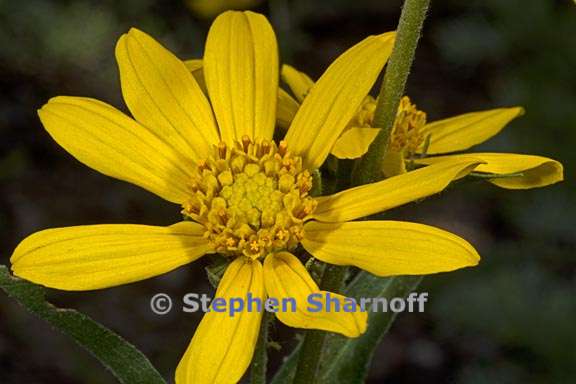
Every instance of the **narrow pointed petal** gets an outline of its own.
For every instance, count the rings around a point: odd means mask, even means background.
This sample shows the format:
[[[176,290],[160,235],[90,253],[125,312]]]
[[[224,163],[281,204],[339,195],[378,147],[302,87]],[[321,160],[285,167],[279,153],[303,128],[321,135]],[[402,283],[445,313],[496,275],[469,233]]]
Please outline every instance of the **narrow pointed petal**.
[[[377,135],[380,129],[376,128],[356,127],[352,127],[345,130],[337,140],[332,149],[331,153],[338,158],[343,159],[355,159],[361,157],[367,152],[370,145]]]
[[[245,135],[253,139],[272,139],[275,123],[276,103],[279,71],[277,42],[272,28],[264,16],[251,12],[228,11],[218,16],[211,26],[206,43],[204,58],[204,73],[208,90],[223,140],[229,144],[235,140],[239,140]]]
[[[367,314],[363,312],[346,312],[341,307],[339,311],[328,311],[324,309],[316,312],[314,306],[310,306],[308,299],[313,294],[325,296],[328,292],[320,290],[300,261],[293,255],[286,251],[266,256],[264,264],[264,275],[266,290],[269,297],[277,299],[280,304],[285,299],[292,299],[297,303],[295,312],[288,306],[286,311],[279,310],[276,314],[277,318],[285,324],[293,327],[309,329],[316,329],[339,333],[349,337],[357,337],[365,331],[367,323]],[[338,300],[341,306],[345,304],[346,297],[333,293],[329,293],[330,297]]]
[[[439,154],[465,150],[473,146],[484,142],[498,133],[513,119],[524,114],[524,109],[520,107],[514,107],[510,108],[501,108],[478,112],[469,113],[437,121],[430,123],[423,127],[423,133],[425,136],[430,135],[430,143],[426,152],[428,154]]]
[[[308,93],[314,84],[314,82],[309,76],[302,72],[289,65],[282,65],[281,75],[282,79],[288,86],[299,103],[302,103]]]
[[[304,157],[305,166],[310,169],[319,168],[330,152],[336,141],[358,110],[377,78],[389,57],[393,46],[395,33],[391,32],[380,35],[368,37],[358,44],[348,50],[335,60],[312,88],[306,97],[285,137],[289,149],[295,153]]]
[[[211,253],[212,249],[203,235],[204,230],[201,225],[191,222],[182,222],[166,227],[121,224],[80,226],[49,229],[35,233],[23,240],[15,250],[11,258],[12,268],[15,275],[46,287],[72,291],[97,289],[115,286],[150,278],[170,271],[180,266],[194,261],[206,253]]]
[[[217,312],[212,310],[203,317],[186,352],[178,365],[176,372],[176,384],[210,384],[214,383],[223,384],[234,384],[239,382],[250,363],[257,341],[262,315],[262,311],[254,309],[250,311],[243,311],[232,316],[228,313]],[[218,287],[215,298],[224,298],[228,304],[231,298],[240,298],[246,301],[249,293],[256,299],[263,301],[265,296],[261,263],[242,257],[237,257],[228,267]]]
[[[466,153],[468,154],[450,155],[426,158],[416,161],[421,164],[438,164],[444,161],[462,160],[468,158],[478,159],[484,161],[484,164],[480,164],[474,171],[478,172],[497,175],[521,174],[509,177],[500,177],[487,180],[500,187],[508,189],[527,189],[547,186],[562,181],[564,178],[562,164],[556,160],[544,157],[532,155],[501,153]]]
[[[410,275],[420,275],[450,271],[461,268],[477,265],[480,258],[477,252],[468,242],[454,234],[434,227],[415,223],[391,221],[361,221],[344,223],[324,223],[310,222],[305,225],[305,237],[302,243],[305,249],[315,257],[327,263],[339,265],[352,265],[379,276]]]
[[[199,160],[207,157],[211,145],[219,143],[218,132],[209,102],[185,64],[151,37],[143,32],[133,28],[119,39],[116,48],[116,56],[119,68],[123,97],[130,111],[136,120],[170,143],[182,153],[195,160]]]
[[[482,161],[470,158],[444,163],[440,163],[433,167],[426,167],[387,179],[382,181],[353,188],[331,195],[317,198],[318,205],[312,216],[315,220],[325,222],[339,222],[348,221],[378,213],[441,192],[453,181],[464,176],[473,170]]]
[[[191,177],[193,160],[180,151],[168,137],[158,134],[154,130],[139,124],[113,107],[97,100],[86,98],[61,96],[52,99],[37,112],[45,128],[55,141],[80,161],[90,167],[106,175],[135,184],[169,201],[182,204],[188,197],[187,186]]]
[[[367,152],[370,145],[379,132],[379,128],[359,127],[352,126],[345,129],[335,143],[330,153],[340,159],[352,159],[359,158]],[[277,118],[280,126],[284,125],[286,120],[290,123],[293,119],[298,108],[298,104],[302,102],[314,85],[314,81],[306,74],[289,65],[283,65],[281,73],[282,80],[288,85],[292,93],[297,98],[296,109],[291,104],[290,100],[283,101],[283,111],[286,117],[283,119]],[[295,114],[291,116],[286,111],[289,107]],[[281,98],[279,100],[279,112],[280,110]]]

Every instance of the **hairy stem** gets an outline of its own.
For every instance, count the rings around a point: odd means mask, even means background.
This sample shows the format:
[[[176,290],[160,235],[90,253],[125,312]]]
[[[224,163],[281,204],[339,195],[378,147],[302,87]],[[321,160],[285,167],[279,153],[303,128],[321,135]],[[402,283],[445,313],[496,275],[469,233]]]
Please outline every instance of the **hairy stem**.
[[[261,321],[261,325],[257,343],[251,365],[250,374],[250,384],[266,384],[266,379],[268,356],[267,358],[268,337],[268,333],[270,318],[266,311],[264,311]]]
[[[381,162],[386,152],[390,134],[393,126],[400,99],[403,95],[406,82],[413,61],[414,55],[428,8],[430,0],[406,0],[404,4],[399,22],[396,42],[385,73],[379,96],[374,118],[374,126],[382,129],[364,157],[360,160],[352,182],[357,185],[376,181],[382,179]],[[298,384],[307,384],[316,382],[318,368],[322,355],[326,332],[310,330],[306,332],[303,342],[293,383]],[[340,290],[346,274],[346,268],[330,265],[325,269],[320,286],[323,290],[336,292]]]
[[[293,382],[295,384],[308,384],[317,382],[315,380],[323,349],[324,343],[327,333],[323,331],[313,330],[307,330],[305,334]],[[346,268],[333,265],[327,265],[322,277],[320,288],[326,291],[336,292],[340,291],[346,272]]]
[[[396,40],[384,77],[379,94],[373,122],[374,127],[380,128],[380,132],[371,145],[368,151],[359,162],[354,175],[354,184],[359,185],[379,181],[382,177],[381,165],[388,146],[390,136],[396,116],[399,103],[404,93],[407,78],[410,72],[416,48],[429,5],[430,0],[405,0],[398,26]]]

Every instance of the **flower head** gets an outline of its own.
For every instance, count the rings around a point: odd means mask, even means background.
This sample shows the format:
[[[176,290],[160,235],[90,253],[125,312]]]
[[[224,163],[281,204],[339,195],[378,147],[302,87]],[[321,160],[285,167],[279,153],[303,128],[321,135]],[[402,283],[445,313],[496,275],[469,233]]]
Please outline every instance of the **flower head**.
[[[191,196],[183,205],[184,215],[205,226],[206,236],[213,245],[216,252],[226,255],[242,255],[255,259],[262,258],[273,252],[295,249],[302,239],[304,220],[315,210],[316,202],[309,194],[312,184],[312,177],[309,171],[302,168],[302,157],[290,154],[284,141],[277,145],[272,141],[253,142],[247,135],[241,141],[230,147],[223,143],[214,147],[213,155],[198,164],[191,182]]]
[[[309,294],[322,292],[294,252],[298,244],[322,262],[356,266],[380,276],[437,273],[478,264],[479,256],[468,242],[449,232],[421,224],[392,221],[353,221],[439,192],[453,180],[467,174],[481,162],[475,159],[459,159],[445,162],[379,182],[320,197],[311,197],[312,173],[320,167],[359,109],[390,55],[395,33],[368,37],[337,58],[308,93],[281,142],[274,140],[278,96],[278,55],[274,31],[263,16],[249,12],[226,12],[215,20],[208,35],[202,65],[202,81],[197,81],[185,64],[148,35],[134,28],[119,39],[116,49],[123,95],[133,118],[98,100],[76,97],[55,97],[38,111],[44,127],[57,142],[80,161],[106,175],[136,184],[179,206],[186,219],[169,227],[138,225],[93,225],[50,229],[33,234],[21,242],[11,257],[14,274],[49,287],[67,290],[88,290],[115,286],[162,274],[216,251],[230,259],[215,296],[221,297],[294,298],[298,304],[295,312],[277,312],[277,319],[293,327],[321,329],[356,338],[366,330],[367,315],[363,312],[310,312],[305,304]],[[252,358],[262,314],[258,312],[243,312],[235,317],[212,311],[205,315],[176,371],[176,383],[233,383],[240,380]],[[346,299],[334,293],[336,300]]]
[[[563,180],[563,168],[560,162],[546,157],[531,155],[504,153],[482,153],[446,154],[466,150],[489,139],[497,134],[512,120],[525,113],[522,107],[501,108],[465,114],[432,122],[427,121],[426,113],[416,108],[408,97],[404,96],[401,100],[389,142],[389,148],[383,161],[383,173],[388,177],[406,172],[406,163],[417,165],[429,165],[448,160],[474,158],[481,162],[474,171],[485,176],[488,181],[503,188],[514,189],[523,189],[547,186]],[[332,149],[332,154],[339,158],[358,158],[365,153],[379,131],[373,122],[376,100],[368,95]],[[279,100],[281,113],[278,120],[280,125],[288,125],[292,120],[299,102],[303,102],[314,83],[310,77],[287,65],[283,65],[282,76],[296,100],[286,93]]]

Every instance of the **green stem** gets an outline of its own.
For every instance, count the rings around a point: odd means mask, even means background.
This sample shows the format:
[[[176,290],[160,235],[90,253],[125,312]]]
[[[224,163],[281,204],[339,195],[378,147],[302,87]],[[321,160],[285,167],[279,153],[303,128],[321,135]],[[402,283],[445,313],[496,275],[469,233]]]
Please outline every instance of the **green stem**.
[[[399,22],[396,42],[382,83],[374,118],[374,126],[382,128],[379,134],[370,147],[368,152],[360,161],[353,177],[353,183],[357,185],[377,181],[382,178],[381,163],[386,152],[390,134],[393,126],[400,100],[404,92],[406,82],[412,63],[415,51],[430,0],[406,0],[404,4]],[[318,369],[322,355],[326,332],[310,330],[305,333],[293,384],[304,384],[315,383]],[[338,292],[342,285],[346,272],[346,268],[329,265],[325,270],[320,286],[324,290]]]
[[[410,72],[416,48],[429,5],[430,0],[405,0],[400,18],[395,45],[387,66],[379,94],[373,122],[374,127],[379,127],[381,130],[376,138],[372,143],[368,151],[359,162],[354,175],[354,184],[359,185],[379,181],[382,177],[381,164],[386,152],[391,132],[396,116],[400,100],[404,93],[407,78]]]
[[[305,334],[293,382],[293,384],[308,384],[316,382],[316,376],[321,358],[324,343],[327,333],[323,331],[313,330],[307,330]],[[327,265],[321,280],[320,288],[326,291],[337,292],[341,289],[346,273],[346,268],[333,265]]]
[[[265,310],[262,317],[260,330],[256,347],[251,364],[250,377],[250,384],[266,384],[267,363],[268,359],[267,355],[268,339],[268,333],[270,318]]]

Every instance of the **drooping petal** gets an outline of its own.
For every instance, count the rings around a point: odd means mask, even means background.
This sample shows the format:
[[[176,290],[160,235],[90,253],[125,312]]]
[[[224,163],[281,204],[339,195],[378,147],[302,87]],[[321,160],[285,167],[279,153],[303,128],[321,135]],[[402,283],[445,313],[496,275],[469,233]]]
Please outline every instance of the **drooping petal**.
[[[355,159],[361,157],[367,152],[370,145],[377,135],[380,129],[376,128],[360,127],[352,127],[345,130],[336,141],[332,149],[331,153],[338,158],[343,159]]]
[[[423,127],[423,132],[424,136],[430,135],[430,142],[426,152],[428,154],[439,154],[464,150],[489,139],[501,131],[510,121],[524,113],[524,109],[520,107],[513,107],[511,108],[501,108],[484,111],[469,113],[433,122],[428,124]]]
[[[509,177],[500,177],[487,180],[500,187],[510,189],[527,189],[546,186],[559,182],[563,180],[563,167],[561,163],[553,159],[532,155],[501,153],[466,153],[468,154],[451,155],[425,158],[416,161],[421,164],[437,164],[444,161],[451,161],[472,158],[484,161],[486,163],[478,165],[475,171],[488,174],[500,175],[519,174]]]
[[[302,103],[304,99],[314,84],[314,81],[307,75],[303,72],[299,71],[293,67],[286,64],[282,66],[281,75],[282,79],[288,86],[299,103]]]
[[[468,242],[454,234],[434,227],[415,223],[391,221],[360,221],[344,223],[327,223],[309,222],[304,226],[305,236],[302,242],[305,249],[315,257],[327,263],[339,265],[353,265],[379,276],[408,275],[421,275],[449,271],[478,264],[480,258],[477,252]]]
[[[296,306],[295,311],[287,304],[284,311],[281,306],[276,315],[279,320],[289,326],[308,329],[316,329],[339,333],[349,337],[357,337],[365,331],[367,323],[367,314],[359,309],[355,312],[345,312],[344,305],[346,298],[341,295],[320,290],[300,261],[293,255],[287,252],[282,252],[268,255],[264,262],[264,278],[267,295],[271,298],[275,298],[280,304],[285,299],[295,300]],[[341,307],[337,310],[328,311],[324,303],[321,309],[312,302],[318,300],[323,304],[327,293],[330,297],[339,301]],[[309,296],[313,294],[319,295],[317,297]]]
[[[191,222],[182,222],[166,227],[121,224],[101,225],[91,225],[48,229],[33,234],[22,241],[15,250],[11,258],[13,272],[17,276],[48,287],[71,291],[99,289],[134,282],[162,274],[195,260],[207,253],[213,252],[212,248],[203,236],[204,229],[201,225]]]
[[[245,135],[253,139],[271,139],[274,131],[279,70],[277,45],[274,31],[264,16],[251,12],[228,11],[218,16],[211,26],[207,39],[204,57],[204,73],[208,90],[223,140],[231,145],[234,140],[239,140]]]
[[[195,384],[227,383],[234,384],[240,381],[252,358],[258,336],[262,314],[262,310],[258,310],[255,306],[251,311],[247,311],[249,293],[256,299],[263,301],[265,296],[261,262],[238,256],[228,267],[218,287],[215,298],[224,298],[228,304],[232,298],[244,299],[245,307],[243,311],[232,316],[228,313],[217,312],[212,310],[206,314],[200,323],[188,348],[180,362],[176,371],[176,384],[196,383]]]
[[[364,185],[346,190],[333,195],[320,197],[317,198],[318,205],[312,216],[313,219],[324,222],[339,222],[348,221],[378,213],[437,193],[443,190],[453,181],[464,176],[473,170],[482,161],[470,158],[444,163],[440,163],[433,167],[431,166],[419,169],[378,182]]]
[[[318,169],[330,152],[335,142],[358,110],[389,57],[393,46],[395,33],[391,32],[380,35],[368,37],[358,44],[348,50],[335,60],[312,88],[306,97],[285,137],[289,149],[304,158],[305,166],[310,169]]]
[[[106,175],[135,184],[169,201],[176,203],[183,203],[188,196],[187,186],[190,180],[193,160],[175,146],[173,141],[136,122],[111,106],[97,100],[86,98],[61,96],[53,98],[38,111],[42,123],[54,140],[81,162]]]
[[[196,160],[207,158],[210,146],[219,142],[218,132],[209,102],[185,64],[151,37],[143,32],[133,28],[119,39],[116,48],[116,56],[119,68],[123,97],[134,118],[170,143],[182,153]]]

